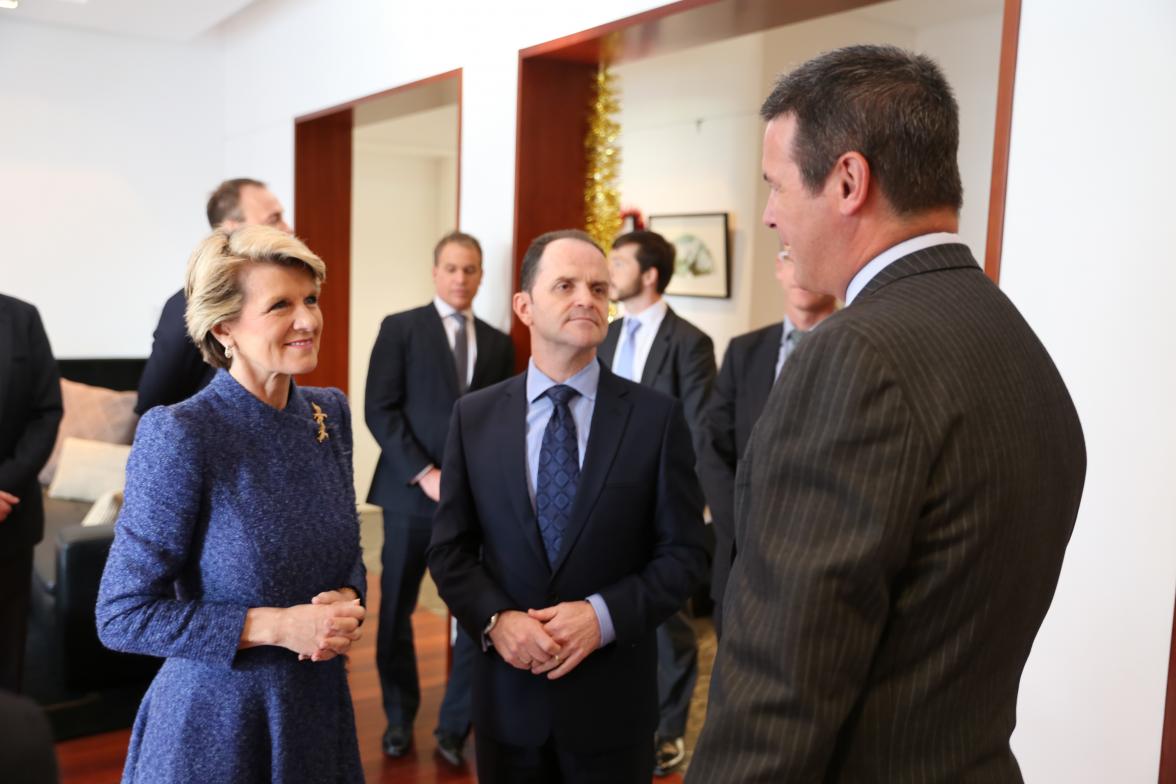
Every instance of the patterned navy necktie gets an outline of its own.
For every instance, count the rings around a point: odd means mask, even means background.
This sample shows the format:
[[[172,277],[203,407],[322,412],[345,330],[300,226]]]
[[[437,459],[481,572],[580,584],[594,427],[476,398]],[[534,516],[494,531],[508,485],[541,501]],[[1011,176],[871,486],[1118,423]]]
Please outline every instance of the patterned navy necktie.
[[[579,392],[567,385],[556,385],[544,392],[553,403],[553,410],[544,432],[540,451],[536,487],[536,510],[539,527],[549,564],[554,565],[558,557],[576,493],[579,476],[579,455],[576,426],[568,404],[569,400]]]

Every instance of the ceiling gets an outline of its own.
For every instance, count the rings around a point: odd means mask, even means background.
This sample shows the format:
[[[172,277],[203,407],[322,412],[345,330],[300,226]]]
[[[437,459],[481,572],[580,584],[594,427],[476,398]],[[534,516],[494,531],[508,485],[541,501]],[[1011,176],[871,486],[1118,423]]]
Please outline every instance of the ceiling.
[[[107,33],[136,36],[168,41],[190,41],[251,4],[255,0],[21,0],[16,10],[0,10],[0,25],[9,20],[21,20],[38,23],[95,30]]]

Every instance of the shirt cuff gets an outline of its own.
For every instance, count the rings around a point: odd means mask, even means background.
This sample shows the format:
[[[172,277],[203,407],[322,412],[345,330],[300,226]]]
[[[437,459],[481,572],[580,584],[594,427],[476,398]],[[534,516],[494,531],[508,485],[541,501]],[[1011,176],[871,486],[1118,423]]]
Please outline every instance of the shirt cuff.
[[[591,604],[596,614],[599,626],[601,640],[600,647],[607,645],[615,641],[616,637],[614,628],[609,610],[605,601],[598,592],[587,597],[587,601]]]
[[[436,467],[431,462],[409,481],[409,485],[417,485],[423,478],[426,475]]]

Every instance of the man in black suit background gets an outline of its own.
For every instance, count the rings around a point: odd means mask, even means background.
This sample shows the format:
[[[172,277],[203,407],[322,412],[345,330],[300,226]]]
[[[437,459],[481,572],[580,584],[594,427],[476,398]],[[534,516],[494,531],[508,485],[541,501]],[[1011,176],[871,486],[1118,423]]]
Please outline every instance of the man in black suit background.
[[[35,306],[0,294],[0,630],[0,689],[20,692],[28,617],[33,550],[44,534],[43,501],[37,476],[53,449],[63,411],[59,375],[45,330]]]
[[[600,351],[601,358],[616,374],[681,400],[697,454],[701,448],[703,436],[702,420],[716,372],[712,339],[691,323],[675,314],[663,297],[674,271],[675,249],[664,237],[651,231],[634,231],[616,238],[609,256],[610,278],[610,298],[624,305],[625,316],[612,322]],[[684,760],[685,752],[684,738],[689,710],[698,674],[698,646],[689,611],[684,606],[658,629],[658,652],[659,724],[656,732],[653,771],[656,776],[666,776]]]
[[[1053,594],[1078,508],[1086,469],[1084,439],[1070,395],[1045,349],[1008,298],[986,277],[956,233],[962,193],[957,163],[958,108],[943,74],[931,60],[892,47],[856,46],[823,54],[780,79],[764,105],[763,173],[770,189],[763,219],[791,251],[799,285],[842,298],[847,304],[804,340],[773,390],[744,454],[736,485],[736,557],[728,585],[707,718],[687,781],[1021,781],[1010,745],[1022,669]]]
[[[836,309],[837,302],[833,296],[810,291],[796,284],[794,266],[788,248],[779,252],[775,265],[775,273],[784,295],[784,321],[733,338],[727,348],[704,418],[703,440],[698,457],[699,475],[712,516],[715,544],[711,582],[711,595],[714,600],[713,618],[716,636],[721,638],[721,607],[730,566],[735,555],[733,544],[735,479],[739,461],[774,384],[784,370],[787,359],[807,334]]]
[[[421,701],[411,616],[417,604],[440,481],[447,432],[454,402],[464,393],[499,382],[513,373],[514,351],[509,337],[473,315],[471,306],[483,277],[480,243],[469,234],[454,231],[441,238],[434,250],[433,277],[436,295],[432,303],[384,318],[371,355],[365,391],[365,421],[382,450],[367,500],[383,508],[384,538],[376,657],[388,725],[383,738],[384,752],[396,758],[407,753],[412,746],[412,727]],[[462,764],[464,743],[470,727],[470,665],[476,652],[472,642],[460,629],[453,650],[452,666],[435,733],[438,753],[453,766]]]
[[[655,628],[682,605],[705,569],[700,494],[688,431],[678,401],[613,375],[596,357],[607,326],[608,269],[602,252],[584,232],[566,231],[543,234],[528,247],[513,303],[515,314],[530,330],[533,355],[526,373],[461,399],[455,407],[443,469],[442,490],[428,561],[441,594],[466,630],[483,641],[475,669],[473,708],[480,782],[648,782],[650,739],[657,721]]]
[[[186,299],[182,288],[165,302],[153,339],[153,346],[139,383],[135,412],[141,415],[154,406],[174,404],[188,398],[204,387],[215,373],[215,369],[206,363],[188,335],[185,321]],[[223,181],[210,196],[205,210],[210,227],[232,229],[247,225],[269,225],[289,233],[291,229],[284,219],[282,205],[262,182],[247,177]]]

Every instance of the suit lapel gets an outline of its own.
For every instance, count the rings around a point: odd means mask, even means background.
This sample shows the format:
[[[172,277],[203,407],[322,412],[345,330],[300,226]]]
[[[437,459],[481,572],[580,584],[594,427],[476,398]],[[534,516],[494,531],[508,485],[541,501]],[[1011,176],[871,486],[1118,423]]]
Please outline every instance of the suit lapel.
[[[12,363],[12,336],[15,328],[11,312],[4,301],[0,297],[0,414],[3,413],[8,390],[12,377],[11,367]]]
[[[611,369],[623,322],[623,318],[616,318],[608,327],[605,338],[598,350],[598,357],[603,363],[605,367]]]
[[[752,348],[747,358],[748,366],[748,396],[749,410],[752,414],[752,421],[756,420],[765,407],[767,399],[775,383],[775,367],[779,357],[779,350],[783,334],[783,321],[780,324],[765,332]]]
[[[528,403],[526,396],[526,372],[515,377],[505,386],[506,402],[506,414],[497,425],[495,442],[502,451],[496,451],[504,470],[503,486],[515,512],[514,516],[535,556],[544,568],[548,568],[547,556],[540,534],[536,515],[532,507],[527,482],[528,466],[526,448],[527,413]]]
[[[553,578],[567,559],[586,523],[598,498],[615,459],[632,406],[626,398],[627,392],[623,383],[606,368],[602,367],[584,460],[568,526],[564,533],[562,548],[552,569]]]
[[[423,310],[422,316],[425,337],[428,342],[427,354],[438,358],[442,367],[442,373],[454,398],[458,397],[460,393],[453,351],[450,347],[447,334],[439,312],[433,304],[429,304]]]
[[[642,372],[641,383],[647,386],[652,385],[669,353],[669,348],[673,332],[677,319],[676,314],[667,305],[667,311],[661,323],[653,341]]]
[[[959,243],[950,243],[926,248],[904,256],[883,269],[869,281],[854,301],[856,302],[897,280],[914,275],[956,268],[980,268],[966,245]]]

